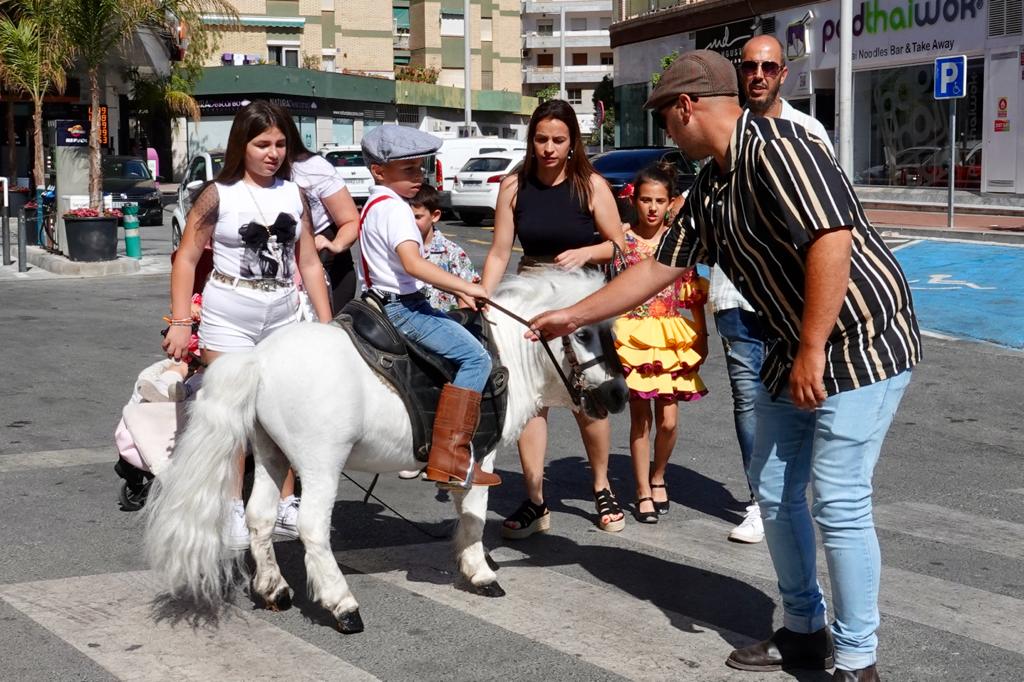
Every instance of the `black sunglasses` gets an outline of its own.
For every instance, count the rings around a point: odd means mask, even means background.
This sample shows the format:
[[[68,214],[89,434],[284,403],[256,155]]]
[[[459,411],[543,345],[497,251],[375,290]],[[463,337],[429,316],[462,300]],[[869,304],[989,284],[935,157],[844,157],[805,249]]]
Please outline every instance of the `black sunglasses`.
[[[661,108],[663,109],[653,110],[651,112],[652,121],[656,127],[663,130],[667,130],[665,118],[661,111],[666,107]],[[687,96],[691,102],[698,102],[700,98],[699,96],[691,95],[687,95]]]
[[[760,62],[751,60],[741,62],[740,67],[741,71],[744,76],[749,77],[756,75],[759,68],[766,78],[774,78],[778,76],[781,71],[782,65],[773,61],[764,61]]]

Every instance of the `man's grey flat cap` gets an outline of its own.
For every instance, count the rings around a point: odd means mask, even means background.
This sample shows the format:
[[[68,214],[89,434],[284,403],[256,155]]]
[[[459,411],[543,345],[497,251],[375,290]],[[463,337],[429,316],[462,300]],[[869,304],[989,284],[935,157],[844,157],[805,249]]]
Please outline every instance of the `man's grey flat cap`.
[[[442,144],[442,140],[434,135],[409,127],[390,125],[380,125],[363,137],[361,144],[362,152],[367,163],[385,164],[396,160],[427,156],[437,151]]]

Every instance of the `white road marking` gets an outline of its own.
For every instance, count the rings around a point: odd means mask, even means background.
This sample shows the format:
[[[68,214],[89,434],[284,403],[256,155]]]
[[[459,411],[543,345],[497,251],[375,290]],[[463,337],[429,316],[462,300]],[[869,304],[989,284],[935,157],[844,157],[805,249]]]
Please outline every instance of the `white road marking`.
[[[216,628],[192,628],[186,623],[153,622],[149,602],[157,593],[156,581],[149,572],[127,572],[0,586],[0,598],[73,646],[119,679],[135,682],[154,682],[166,680],[224,681],[275,680],[378,680],[372,675],[234,606]]]
[[[110,446],[98,448],[83,448],[37,452],[7,455],[0,455],[0,474],[14,472],[28,471],[38,469],[59,468],[92,464],[109,463],[112,467],[118,458],[112,435]]]
[[[890,246],[890,250],[894,252],[913,245],[920,243],[921,240],[917,239],[913,239],[905,242],[901,244]]]
[[[925,337],[932,338],[940,340],[949,341],[958,341],[962,340],[961,338],[941,333],[923,329],[921,331],[921,335]]]
[[[1024,631],[1018,625],[1024,621],[1024,601],[933,577],[883,565],[879,607],[882,613],[1017,653],[1024,647]],[[742,545],[725,540],[731,526],[722,522],[702,519],[682,522],[679,532],[667,535],[655,533],[633,534],[631,540],[723,569],[730,574],[744,574],[775,583],[776,575],[765,544]],[[827,593],[829,585],[824,554],[819,548],[818,557],[819,581]],[[936,525],[939,518],[943,524],[948,523],[948,510],[943,510],[942,515],[934,517],[929,527]]]
[[[875,507],[874,514],[876,526],[887,530],[942,543],[1003,556],[1013,559],[1024,560],[1024,524],[1014,523],[961,512],[936,505],[914,502],[899,502]]]
[[[499,570],[499,581],[508,593],[501,599],[487,599],[452,586],[455,568],[449,547],[436,543],[335,553],[340,562],[389,584],[410,591],[630,679],[677,679],[718,681],[749,681],[751,674],[730,670],[723,662],[735,645],[746,645],[754,640],[668,611],[608,587],[579,580],[551,570],[528,565],[505,565]],[[503,548],[492,553],[496,560],[505,561],[516,558],[514,551]],[[760,676],[763,680],[792,679],[786,674]]]

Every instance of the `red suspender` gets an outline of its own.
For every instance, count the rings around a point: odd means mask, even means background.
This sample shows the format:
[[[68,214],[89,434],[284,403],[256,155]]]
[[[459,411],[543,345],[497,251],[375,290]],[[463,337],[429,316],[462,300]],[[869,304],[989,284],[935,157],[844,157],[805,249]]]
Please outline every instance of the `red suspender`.
[[[365,250],[361,241],[363,223],[367,214],[372,207],[383,200],[393,198],[388,195],[382,195],[369,202],[364,208],[360,217],[359,230],[360,250],[361,262],[365,284],[367,288],[371,288],[372,284],[367,261],[364,254]]]

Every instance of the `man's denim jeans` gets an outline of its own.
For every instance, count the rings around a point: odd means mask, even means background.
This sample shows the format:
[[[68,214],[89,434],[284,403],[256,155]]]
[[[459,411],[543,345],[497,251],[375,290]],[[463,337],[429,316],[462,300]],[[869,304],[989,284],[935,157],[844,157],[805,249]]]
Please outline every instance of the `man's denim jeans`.
[[[872,514],[872,475],[888,428],[912,375],[910,369],[886,380],[828,397],[816,411],[802,411],[793,405],[787,385],[775,401],[763,386],[759,391],[756,404],[757,428],[749,476],[762,512],[766,536],[784,606],[784,627],[801,634],[817,631],[826,625],[825,603],[816,575],[816,550],[812,515],[820,530],[832,586],[835,615],[832,631],[835,641],[837,667],[856,670],[875,663],[879,614],[877,605],[881,563]],[[806,495],[810,482],[814,503],[809,513]]]
[[[749,477],[748,473],[754,442],[756,419],[754,407],[758,390],[761,385],[760,372],[764,357],[764,345],[760,322],[756,314],[741,308],[733,308],[715,312],[716,328],[722,340],[726,359],[726,365],[732,391],[735,428],[742,459],[744,475]]]
[[[397,328],[410,339],[458,365],[458,370],[452,382],[455,386],[481,392],[486,385],[492,366],[491,358],[481,343],[467,330],[445,314],[431,307],[425,298],[390,303],[385,306],[385,313]]]

